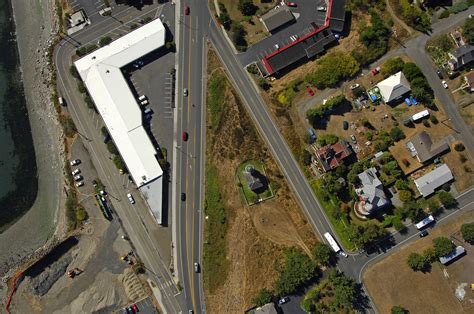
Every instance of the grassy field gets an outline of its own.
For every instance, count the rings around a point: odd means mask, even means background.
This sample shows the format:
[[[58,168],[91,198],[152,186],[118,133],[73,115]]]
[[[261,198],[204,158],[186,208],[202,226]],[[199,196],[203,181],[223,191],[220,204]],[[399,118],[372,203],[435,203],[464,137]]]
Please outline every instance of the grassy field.
[[[216,168],[209,164],[206,167],[205,209],[205,213],[208,218],[204,236],[205,241],[203,253],[204,283],[206,287],[211,293],[221,286],[227,275],[229,263],[226,259],[227,248],[226,237],[228,226],[228,218],[229,214],[226,210],[223,204],[220,189],[219,175]]]
[[[461,224],[474,221],[474,211],[470,211],[458,216],[450,222],[430,231],[429,236],[417,240],[410,244],[400,248],[379,262],[369,267],[365,273],[363,280],[368,292],[380,313],[389,313],[392,305],[401,305],[412,313],[472,313],[473,306],[468,300],[474,298],[474,293],[470,291],[469,287],[464,288],[466,295],[464,301],[457,300],[454,293],[461,283],[466,282],[470,283],[472,279],[472,269],[474,265],[474,261],[471,254],[472,246],[462,241],[459,232]],[[447,266],[442,265],[436,262],[432,264],[431,272],[415,272],[409,268],[406,261],[409,254],[413,252],[421,253],[433,245],[432,240],[440,236],[450,237],[458,245],[464,246],[467,251],[467,255]],[[449,275],[445,276],[444,271]]]
[[[225,90],[227,81],[225,78],[224,74],[220,72],[216,72],[216,73],[212,75],[209,81],[208,88],[208,97],[207,104],[209,112],[210,122],[211,126],[215,131],[219,127],[221,119],[224,106],[222,105],[225,99]]]

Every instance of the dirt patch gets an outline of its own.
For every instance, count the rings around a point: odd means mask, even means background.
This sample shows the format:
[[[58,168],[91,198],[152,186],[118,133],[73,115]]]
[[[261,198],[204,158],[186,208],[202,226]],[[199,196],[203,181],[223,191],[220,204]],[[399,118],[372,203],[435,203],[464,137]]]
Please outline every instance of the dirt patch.
[[[466,150],[459,152],[454,149],[454,145],[460,142],[456,142],[451,145],[451,151],[442,158],[451,170],[455,178],[454,184],[457,190],[461,192],[469,188],[474,185],[474,177],[473,173],[474,169],[474,164],[470,155],[468,151]]]
[[[413,252],[421,252],[432,245],[433,238],[440,236],[451,236],[458,232],[463,223],[474,221],[474,211],[470,210],[452,222],[434,229],[427,238],[419,239],[413,243],[402,248],[398,251],[372,266],[365,272],[364,283],[378,310],[382,313],[389,313],[392,305],[401,305],[412,313],[472,313],[472,305],[466,300],[459,303],[454,294],[458,283],[468,278],[455,277],[458,268],[473,269],[474,261],[466,256],[448,266],[444,266],[435,262],[430,273],[413,272],[406,263],[407,256]],[[467,291],[466,299],[473,298],[472,292]],[[449,279],[444,276],[443,269],[447,269]],[[467,244],[462,244],[467,249],[472,248]],[[467,262],[471,265],[457,266]]]
[[[286,182],[255,129],[243,106],[227,81],[225,93],[224,110],[217,130],[208,125],[207,152],[208,163],[217,170],[221,200],[228,216],[228,227],[226,233],[226,259],[228,263],[227,278],[222,278],[222,284],[211,292],[206,290],[206,301],[209,311],[217,313],[242,312],[252,306],[251,299],[263,286],[271,289],[278,275],[276,269],[284,260],[283,253],[284,247],[297,246],[307,252],[317,240],[309,224],[305,219],[293,197]],[[234,173],[242,162],[250,159],[259,161],[264,165],[268,178],[276,192],[275,198],[257,205],[248,207],[243,205]],[[224,73],[212,49],[209,54],[208,70],[209,76]],[[209,228],[206,223],[205,229]]]

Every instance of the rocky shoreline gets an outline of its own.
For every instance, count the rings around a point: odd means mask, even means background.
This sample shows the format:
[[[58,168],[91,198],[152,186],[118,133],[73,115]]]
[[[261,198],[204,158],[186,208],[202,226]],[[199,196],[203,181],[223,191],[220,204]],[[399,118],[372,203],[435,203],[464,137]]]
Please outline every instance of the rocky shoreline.
[[[64,213],[59,210],[65,202],[65,196],[63,190],[64,183],[63,172],[63,162],[66,156],[64,144],[64,135],[51,99],[55,86],[52,86],[52,73],[54,66],[49,63],[50,58],[49,54],[51,46],[58,31],[58,25],[54,0],[41,0],[33,1],[11,0],[16,27],[16,36],[21,63],[22,77],[38,167],[38,195],[32,208],[20,219],[0,236],[0,275],[1,279],[0,296],[4,302],[7,291],[5,283],[19,268],[22,264],[43,255],[56,245],[59,239],[64,237],[66,230]]]

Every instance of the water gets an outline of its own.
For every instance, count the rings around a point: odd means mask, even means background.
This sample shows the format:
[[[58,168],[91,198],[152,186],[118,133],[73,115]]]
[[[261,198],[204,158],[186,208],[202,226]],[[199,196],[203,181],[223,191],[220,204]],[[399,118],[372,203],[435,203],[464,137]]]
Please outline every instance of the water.
[[[15,39],[15,26],[12,17],[11,3],[7,0],[0,0],[0,123],[0,233],[6,230],[6,228],[28,211],[33,204],[36,197],[38,185],[35,154],[24,94],[19,65],[19,59],[17,45]],[[27,70],[24,75],[29,75]]]

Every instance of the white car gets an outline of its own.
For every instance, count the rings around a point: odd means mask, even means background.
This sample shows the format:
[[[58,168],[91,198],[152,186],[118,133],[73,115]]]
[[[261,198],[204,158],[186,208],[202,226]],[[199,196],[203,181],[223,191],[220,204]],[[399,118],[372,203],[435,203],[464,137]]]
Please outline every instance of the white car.
[[[200,272],[200,268],[199,263],[195,262],[194,265],[194,269],[195,273],[199,273]]]
[[[76,168],[73,172],[72,170],[72,175],[74,176],[79,174],[81,171],[79,168],[77,170]]]
[[[275,44],[274,47],[277,51],[280,47],[279,44]]]
[[[470,14],[469,13],[468,18],[473,18],[474,16],[474,14]]]
[[[82,181],[78,182],[76,182],[75,185],[76,187],[80,187],[84,185],[84,182]]]
[[[146,99],[142,101],[139,103],[143,106],[145,106],[149,104],[148,100]]]
[[[188,89],[186,88],[184,88],[183,92],[183,96],[186,97],[188,96]]]
[[[128,193],[127,196],[128,199],[131,204],[135,204],[135,201],[131,193]]]
[[[284,297],[279,300],[278,299],[278,304],[281,305],[282,305],[288,302],[290,299],[288,296],[286,296]]]
[[[347,253],[345,253],[345,252],[341,250],[340,252],[339,250],[339,255],[340,255],[346,258],[348,257]]]
[[[75,166],[81,163],[81,160],[77,159],[70,161],[70,165],[73,166]]]
[[[448,89],[448,85],[446,81],[444,80],[443,79],[442,84],[445,89]]]
[[[351,90],[353,90],[359,87],[360,85],[356,83],[357,84],[354,84],[350,86]]]
[[[328,11],[327,10],[327,7],[323,6],[318,6],[317,9],[317,11],[324,12]]]
[[[75,181],[79,181],[83,180],[83,179],[82,175],[78,175],[74,176],[74,178]]]

